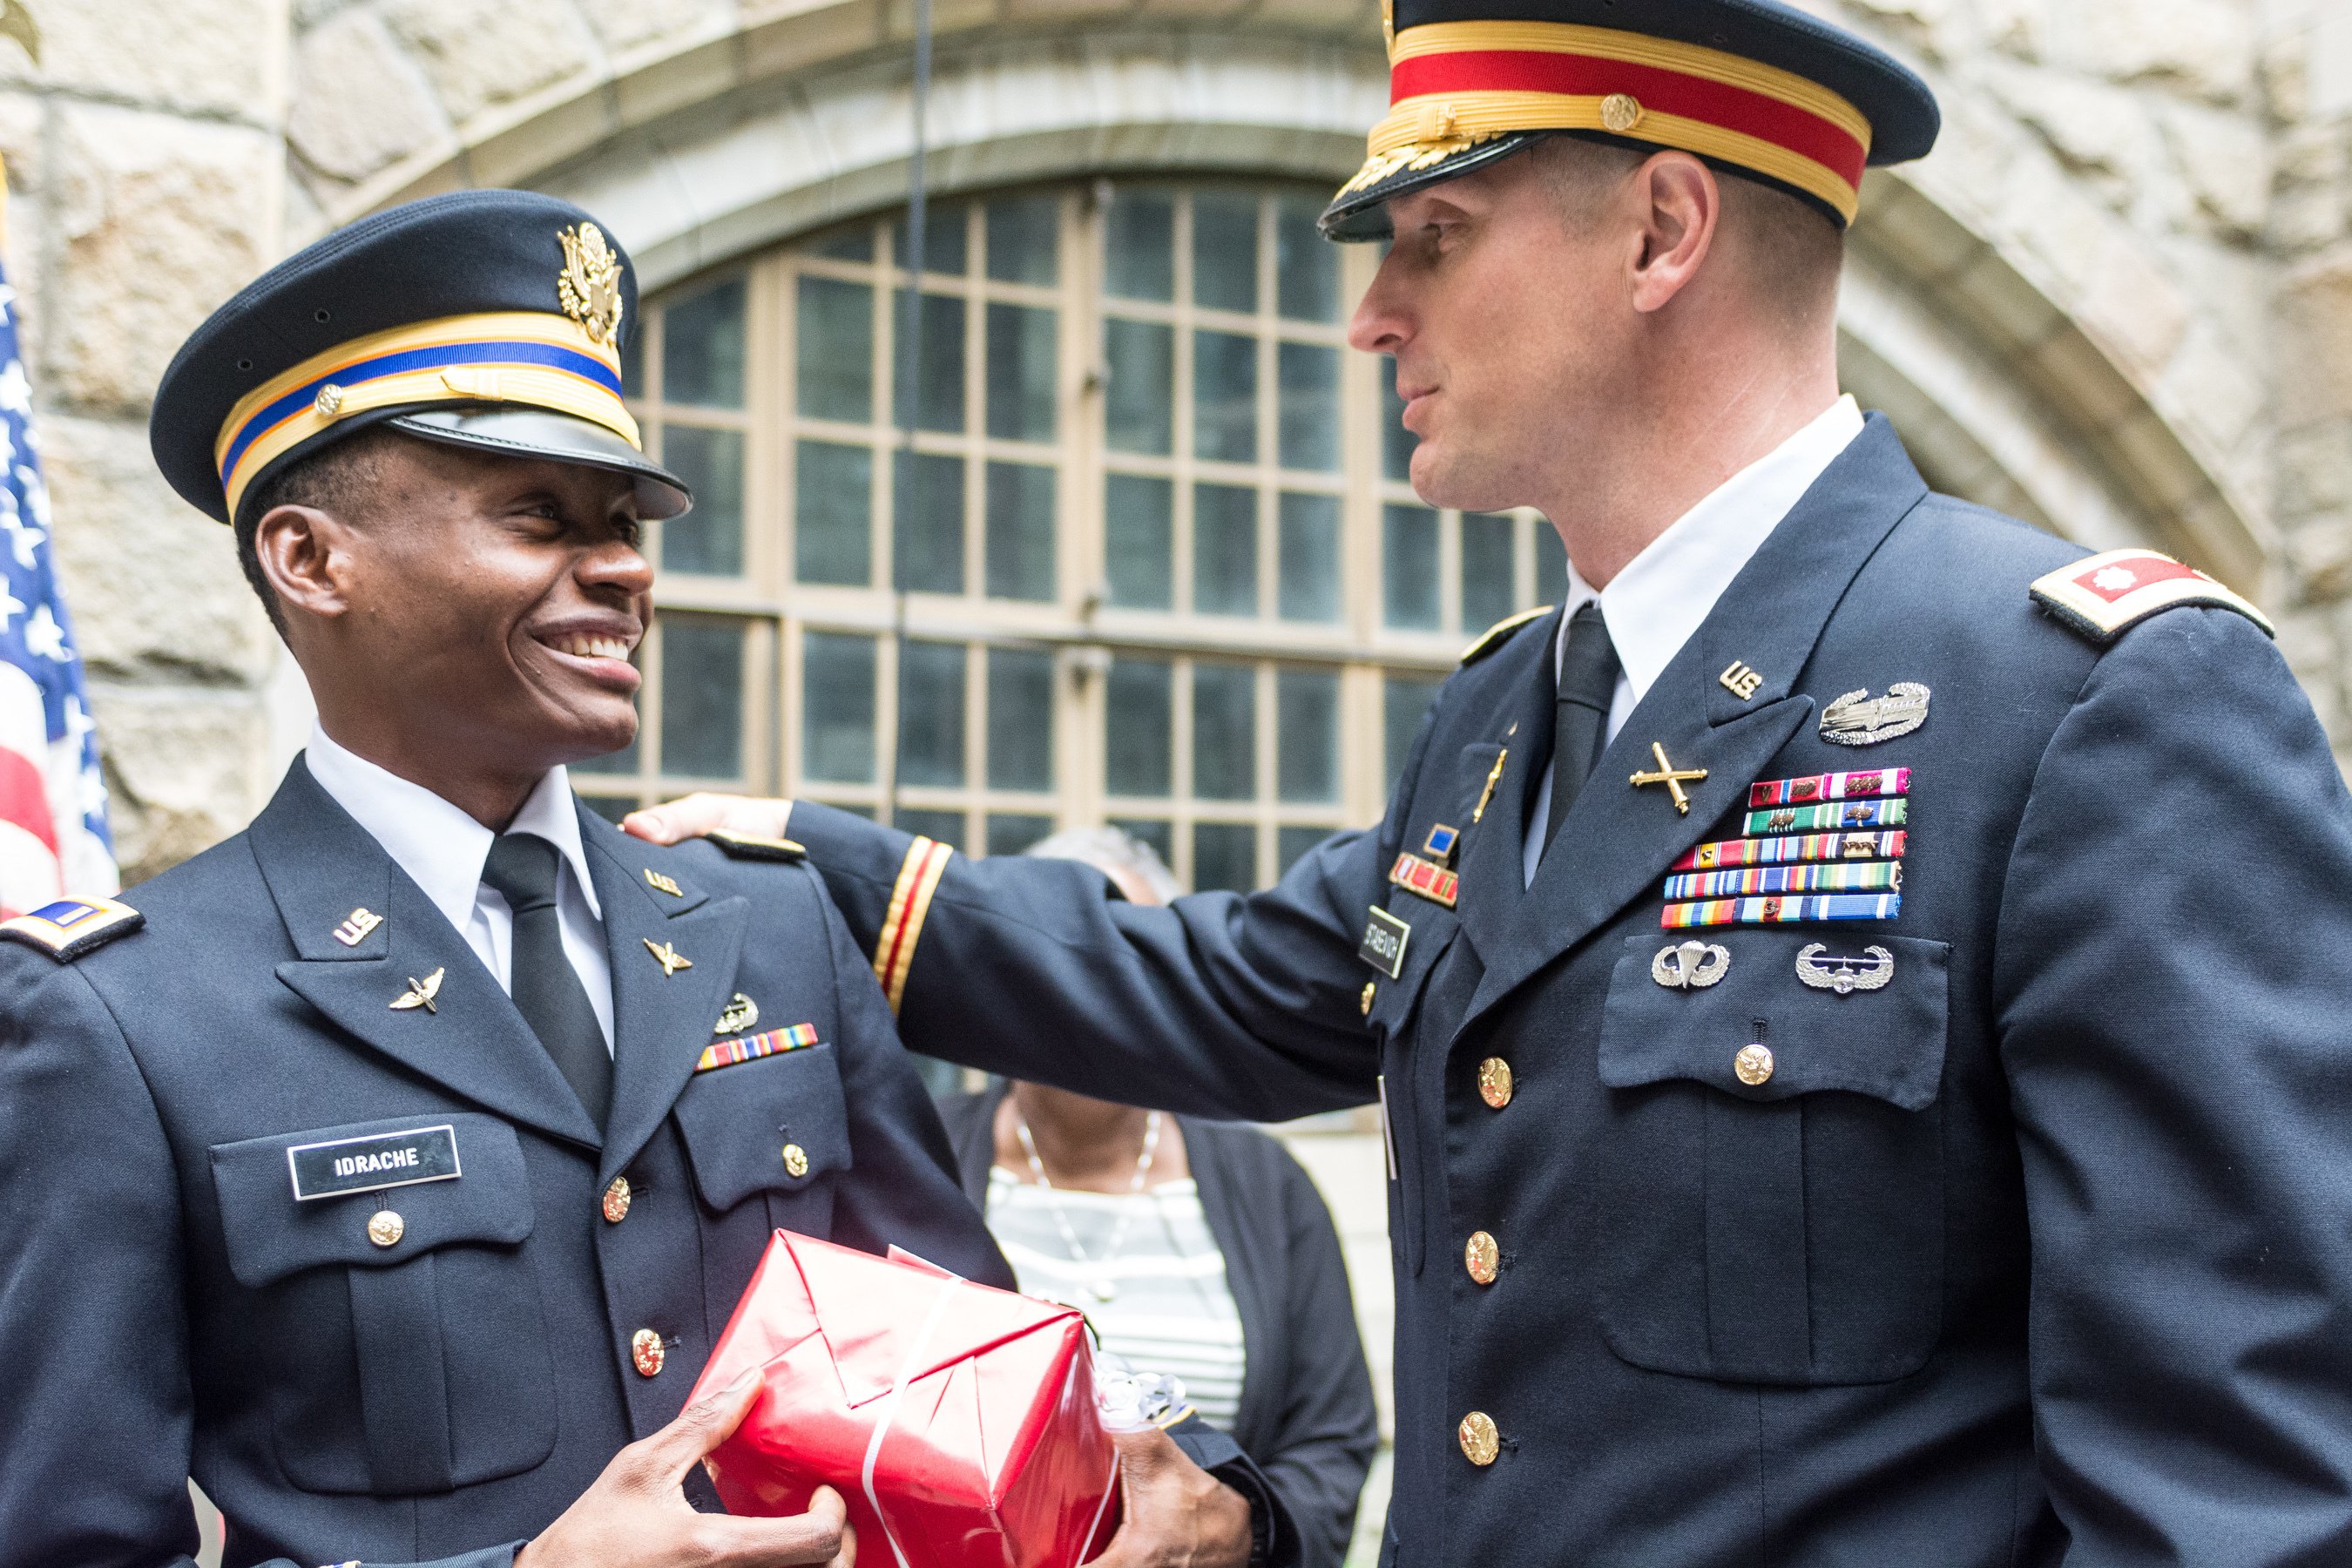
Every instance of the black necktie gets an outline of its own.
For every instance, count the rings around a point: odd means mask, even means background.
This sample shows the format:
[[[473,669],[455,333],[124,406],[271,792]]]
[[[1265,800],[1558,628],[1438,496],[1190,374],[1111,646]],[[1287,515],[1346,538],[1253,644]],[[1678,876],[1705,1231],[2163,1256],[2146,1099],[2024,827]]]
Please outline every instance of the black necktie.
[[[1547,850],[1605,746],[1607,724],[1621,667],[1598,601],[1587,601],[1570,619],[1558,680],[1550,799],[1544,838]]]
[[[596,1015],[563,947],[557,899],[559,856],[554,845],[529,834],[506,834],[493,841],[481,879],[507,900],[513,913],[509,993],[515,1004],[597,1125],[604,1122],[611,1091],[612,1063]]]

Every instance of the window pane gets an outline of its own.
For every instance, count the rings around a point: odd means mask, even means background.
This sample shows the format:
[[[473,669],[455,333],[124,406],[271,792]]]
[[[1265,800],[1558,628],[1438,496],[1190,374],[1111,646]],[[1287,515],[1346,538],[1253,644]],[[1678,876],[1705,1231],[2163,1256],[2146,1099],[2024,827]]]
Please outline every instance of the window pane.
[[[803,636],[803,773],[810,780],[869,784],[875,781],[876,640],[867,637],[809,632]]]
[[[1050,836],[1054,832],[1055,821],[1052,816],[1024,814],[991,814],[986,817],[987,838],[985,853],[989,855],[1015,855]]]
[[[630,795],[614,796],[584,795],[580,797],[588,808],[606,820],[618,825],[623,818],[639,807],[639,798]]]
[[[1105,289],[1109,295],[1121,298],[1162,301],[1173,299],[1173,197],[1167,191],[1124,189],[1117,193],[1107,212],[1105,221]]]
[[[950,205],[929,204],[925,215],[924,269],[929,272],[959,275],[966,273],[968,247],[966,207],[960,203]],[[907,266],[907,225],[902,217],[892,226],[893,263],[901,269]]]
[[[664,400],[670,403],[733,407],[743,405],[745,352],[744,317],[745,284],[739,276],[668,304],[664,315]]]
[[[1281,801],[1295,803],[1337,801],[1339,797],[1339,677],[1336,671],[1283,670],[1276,674],[1277,793]]]
[[[1193,294],[1195,302],[1202,307],[1248,312],[1257,310],[1257,197],[1251,193],[1201,191],[1193,195]]]
[[[1318,226],[1321,204],[1295,197],[1285,197],[1276,203],[1276,222],[1277,312],[1287,319],[1322,322],[1339,318],[1339,247],[1322,238]]]
[[[744,437],[740,432],[670,424],[665,427],[662,447],[665,463],[687,482],[695,500],[690,512],[661,522],[661,564],[665,571],[734,575],[743,570]]]
[[[1050,651],[999,647],[988,651],[987,783],[992,789],[1050,791],[1054,781],[1054,660]],[[992,828],[991,853],[1003,852],[994,844]]]
[[[1193,827],[1194,891],[1224,889],[1245,893],[1255,888],[1255,827],[1246,824],[1200,823]]]
[[[893,455],[897,493],[894,577],[901,590],[956,594],[964,592],[964,461],[959,457],[923,453],[909,455],[902,451]]]
[[[1279,463],[1286,468],[1336,472],[1339,467],[1338,354],[1336,349],[1286,342],[1277,348]]]
[[[1165,820],[1124,818],[1108,819],[1108,825],[1124,832],[1150,847],[1165,866],[1173,866],[1173,850],[1172,825]]]
[[[1385,625],[1394,628],[1435,630],[1440,626],[1438,513],[1426,508],[1392,503],[1383,508],[1383,563]]]
[[[740,778],[741,771],[740,725],[742,721],[744,632],[740,623],[706,620],[666,621],[662,634],[662,769],[668,773],[723,779]]]
[[[1172,607],[1173,546],[1172,529],[1172,485],[1167,479],[1112,473],[1106,479],[1106,549],[1109,602],[1116,606],[1165,610]]]
[[[1109,318],[1105,322],[1105,353],[1108,378],[1105,393],[1106,442],[1112,449],[1162,456],[1171,452],[1174,374],[1172,328],[1166,325]]]
[[[1324,826],[1285,826],[1277,830],[1277,877],[1285,875],[1298,859],[1328,837],[1336,829]]]
[[[1257,558],[1256,491],[1244,488],[1200,483],[1194,489],[1193,572],[1193,608],[1196,613],[1243,616],[1257,615]]]
[[[1286,493],[1279,497],[1279,540],[1278,613],[1283,619],[1328,623],[1339,617],[1339,584],[1340,501],[1337,496]]]
[[[1378,363],[1382,391],[1383,476],[1388,479],[1409,483],[1411,459],[1419,439],[1402,424],[1404,405],[1396,390],[1396,368],[1394,359],[1383,357]]]
[[[854,226],[839,230],[828,237],[817,240],[809,247],[812,255],[833,259],[858,262],[871,262],[873,256],[873,233],[870,225],[862,222]]]
[[[1193,723],[1193,794],[1202,799],[1246,800],[1255,797],[1255,670],[1245,665],[1199,663],[1192,669]]]
[[[961,433],[965,426],[964,368],[965,303],[961,298],[927,294],[922,297],[919,370],[918,427],[926,430]],[[902,385],[896,395],[894,418],[902,426],[906,421],[908,394]],[[905,321],[903,290],[894,302],[896,324],[903,331]]]
[[[1055,597],[1055,510],[1057,470],[1045,467],[990,462],[986,468],[985,591],[992,597],[1049,602]]]
[[[903,645],[900,659],[898,777],[902,784],[954,786],[964,784],[966,647],[961,644],[909,640]]]
[[[1047,195],[992,201],[985,211],[987,275],[995,280],[1050,287],[1056,282],[1058,198]]]
[[[872,420],[874,405],[872,290],[865,284],[803,276],[797,283],[797,405],[801,416],[865,424]]]
[[[624,394],[625,397],[635,399],[646,397],[650,393],[644,381],[645,368],[644,360],[646,334],[642,321],[630,321],[624,323],[620,355]]]
[[[908,833],[926,837],[954,847],[961,847],[966,839],[964,813],[957,810],[927,809],[900,806],[894,813],[894,826]]]
[[[1171,793],[1172,666],[1164,661],[1115,658],[1106,681],[1106,789],[1110,795],[1166,796]]]
[[[1051,310],[992,302],[986,309],[987,367],[987,427],[989,436],[1003,439],[1051,442],[1055,435],[1056,312]]]
[[[873,478],[872,453],[868,448],[805,440],[796,443],[795,574],[799,582],[866,585],[872,579],[871,490]]]
[[[1539,518],[1535,522],[1536,546],[1536,604],[1558,605],[1568,595],[1568,563],[1559,536],[1549,521]]]
[[[1389,790],[1393,791],[1423,718],[1443,682],[1437,678],[1390,674],[1383,682],[1384,766]]]
[[[1256,343],[1249,336],[1197,330],[1194,334],[1194,380],[1195,455],[1202,458],[1239,462],[1256,460]]]
[[[1461,521],[1461,629],[1473,634],[1511,615],[1518,608],[1514,584],[1514,536],[1517,522],[1511,517],[1480,513],[1464,513]]]

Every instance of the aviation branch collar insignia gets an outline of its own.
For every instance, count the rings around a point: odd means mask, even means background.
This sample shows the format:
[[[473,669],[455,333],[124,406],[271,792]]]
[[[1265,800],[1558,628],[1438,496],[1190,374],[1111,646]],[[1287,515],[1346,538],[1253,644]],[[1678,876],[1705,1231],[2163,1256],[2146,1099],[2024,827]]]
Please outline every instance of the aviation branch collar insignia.
[[[139,910],[112,899],[90,898],[79,900],[61,900],[0,923],[0,936],[39,950],[60,962],[72,962],[107,942],[142,929],[146,919]]]
[[[2109,645],[2137,623],[2162,611],[2187,604],[2225,609],[2246,616],[2270,636],[2276,636],[2271,622],[2251,603],[2208,576],[2168,556],[2147,550],[2126,549],[2095,555],[2041,577],[2030,586],[2032,598],[2057,619],[2098,646]]]
[[[1927,719],[1931,695],[1928,686],[1914,682],[1896,682],[1890,686],[1885,697],[1870,698],[1867,688],[1846,693],[1830,702],[1822,711],[1818,727],[1821,739],[1834,744],[1856,747],[1873,745],[1910,734],[1922,727]]]

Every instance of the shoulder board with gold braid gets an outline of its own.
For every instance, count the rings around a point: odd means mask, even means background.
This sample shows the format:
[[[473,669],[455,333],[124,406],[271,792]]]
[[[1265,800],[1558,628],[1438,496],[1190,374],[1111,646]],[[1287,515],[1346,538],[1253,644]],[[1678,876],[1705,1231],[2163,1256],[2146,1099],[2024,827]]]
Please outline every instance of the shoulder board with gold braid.
[[[1496,650],[1517,629],[1528,623],[1550,613],[1555,606],[1545,605],[1507,617],[1495,624],[1462,652],[1458,663],[1466,667]]]
[[[71,962],[110,942],[142,929],[145,916],[126,904],[107,898],[57,900],[35,911],[0,922],[0,937],[36,948],[61,962]]]
[[[2185,604],[2231,610],[2251,619],[2268,635],[2276,636],[2271,622],[2251,603],[2210,577],[2163,554],[2141,549],[2123,549],[2095,555],[2037,579],[2031,586],[2032,596],[2056,618],[2098,645],[2107,646],[2137,623],[2158,613]]]
[[[807,852],[803,845],[790,839],[759,837],[715,829],[704,835],[731,858],[781,863],[793,863],[805,859]]]

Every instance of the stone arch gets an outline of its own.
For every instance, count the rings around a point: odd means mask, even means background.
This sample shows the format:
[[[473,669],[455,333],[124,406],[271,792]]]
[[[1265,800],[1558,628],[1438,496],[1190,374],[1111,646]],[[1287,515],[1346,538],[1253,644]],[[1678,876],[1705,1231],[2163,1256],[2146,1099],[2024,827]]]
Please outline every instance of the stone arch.
[[[1926,165],[1873,175],[1841,318],[1846,377],[1865,400],[1895,413],[1933,480],[2098,548],[2144,542],[2180,553],[2258,595],[2276,588],[2278,552],[2261,509],[2256,384],[2233,358],[2225,324],[2204,319],[2157,247],[2071,178],[2042,142],[1973,80],[1937,80],[1948,111],[1946,143]],[[415,146],[375,150],[373,169],[340,184],[299,165],[320,107],[298,86],[290,134],[304,187],[323,197],[307,221],[319,229],[399,198],[468,184],[522,183],[570,195],[604,215],[630,241],[650,289],[841,217],[903,200],[910,160],[908,64],[902,16],[880,0],[764,7],[686,5],[645,39],[604,37],[598,0],[537,0],[542,26],[578,39],[577,68],[502,104],[479,103],[480,87],[448,64],[465,52],[404,35],[388,0],[383,14],[352,5],[310,30],[302,49],[391,47],[376,75],[436,100]],[[999,0],[940,13],[929,178],[941,194],[1086,172],[1222,169],[1343,179],[1386,98],[1369,8],[1325,0],[1275,0],[1213,24],[1188,0],[1103,8],[1063,0]]]

